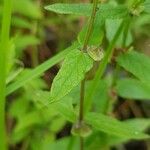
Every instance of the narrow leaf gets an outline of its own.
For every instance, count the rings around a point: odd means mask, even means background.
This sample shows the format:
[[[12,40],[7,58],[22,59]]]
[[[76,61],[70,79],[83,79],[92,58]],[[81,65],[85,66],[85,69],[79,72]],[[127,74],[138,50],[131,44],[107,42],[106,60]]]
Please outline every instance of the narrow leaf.
[[[92,11],[92,4],[81,4],[83,3],[79,4],[69,4],[55,3],[57,4],[53,4],[45,7],[46,10],[52,11],[56,13],[63,14],[73,14],[77,15],[90,16],[90,15]]]
[[[27,83],[28,82],[35,78],[40,76],[41,75],[47,70],[62,60],[63,60],[66,55],[72,50],[78,47],[78,44],[77,43],[75,44],[63,51],[59,53],[55,56],[51,58],[35,68],[35,69],[32,70],[27,73],[26,72],[22,72],[16,81],[11,84],[7,86],[6,91],[6,95],[10,94]]]
[[[138,131],[140,130],[137,130],[130,126],[125,124],[122,122],[110,117],[104,115],[99,113],[90,113],[86,115],[86,119],[85,117],[87,123],[91,125],[98,130],[101,131],[105,132],[105,133],[121,137],[129,138],[134,139],[140,139],[149,138],[149,136],[148,135],[141,132]]]
[[[38,19],[42,17],[42,13],[39,7],[37,7],[36,3],[29,0],[18,0],[20,1],[16,0],[13,0],[13,12],[18,13],[22,15],[26,16],[32,19]]]
[[[69,4],[55,3],[57,4],[53,4],[45,7],[45,9],[50,10],[48,11],[52,11],[56,13],[63,14],[71,14],[85,16],[90,16],[92,11],[92,4],[86,3],[87,4],[82,3],[78,4]],[[126,16],[128,12],[126,7],[122,5],[118,6],[116,6],[109,4],[100,4],[99,6],[98,4],[98,9],[97,13],[98,13],[100,17],[105,18],[117,18],[124,17]]]

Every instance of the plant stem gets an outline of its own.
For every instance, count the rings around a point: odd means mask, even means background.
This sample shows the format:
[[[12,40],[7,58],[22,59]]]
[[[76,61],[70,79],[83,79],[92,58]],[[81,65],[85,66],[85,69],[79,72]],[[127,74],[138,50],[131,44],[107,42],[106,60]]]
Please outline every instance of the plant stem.
[[[84,141],[83,137],[80,137],[80,150],[84,150]]]
[[[38,56],[38,46],[37,45],[33,45],[31,48],[31,61],[32,67],[36,67],[39,63]],[[34,24],[33,28],[34,30],[33,29],[32,34],[36,36],[37,38],[37,31],[38,25],[38,21],[35,21]]]
[[[124,20],[120,25],[113,39],[106,50],[106,53],[104,58],[100,64],[98,69],[92,82],[90,86],[89,95],[88,93],[84,106],[85,104],[85,113],[89,111],[91,107],[92,102],[92,98],[95,90],[97,87],[99,82],[98,82],[101,78],[103,74],[106,69],[108,63],[111,58],[113,53],[113,49],[116,42],[117,41],[120,34],[124,26]]]
[[[95,18],[97,9],[98,1],[99,0],[94,0],[93,3],[93,8],[89,23],[89,24],[85,38],[85,39],[82,50],[83,52],[85,51],[89,41],[92,31]],[[79,119],[80,123],[83,119],[85,117],[83,116],[84,108],[84,95],[85,91],[84,93],[85,89],[85,78],[81,83],[80,98],[80,106]]]
[[[83,122],[81,121],[84,119],[83,116],[84,118],[83,114],[84,110],[83,112],[84,107],[83,103],[84,104],[85,87],[85,80],[84,78],[82,82],[81,80],[80,96],[80,107],[79,118],[79,122]]]
[[[85,39],[82,50],[83,52],[86,51],[87,46],[92,32],[95,18],[96,16],[97,7],[98,3],[98,0],[94,0],[93,2],[93,6],[92,13],[90,19],[89,24],[86,35],[85,34]],[[84,78],[83,81],[81,81],[80,97],[80,103],[79,118],[79,123],[81,124],[84,118],[84,97],[85,93],[84,95],[85,91],[85,80]],[[80,137],[80,150],[83,150],[84,148],[84,142],[83,137]]]
[[[131,17],[128,17],[126,20],[124,27],[123,36],[123,40],[122,47],[125,48],[126,46],[127,38],[129,31],[129,29],[131,21]]]
[[[32,46],[31,57],[32,63],[32,67],[36,67],[39,63],[38,56],[38,47],[39,46],[36,45]],[[38,28],[39,20],[35,20],[32,32],[32,34],[36,36],[37,38],[38,34],[37,31],[38,33]],[[41,3],[41,0],[37,0],[36,5],[37,3],[37,7],[40,7]]]
[[[94,22],[96,15],[97,10],[98,0],[93,0],[93,8],[89,23],[89,24],[86,35],[85,34],[85,39],[83,47],[83,49],[81,50],[85,51],[87,47],[89,41],[93,28]]]
[[[2,150],[6,150],[7,148],[6,130],[5,127],[5,99],[6,81],[6,63],[7,53],[9,42],[9,35],[11,19],[11,9],[12,1],[10,0],[4,0],[3,13],[2,25],[1,36],[1,41],[0,58],[0,149]]]

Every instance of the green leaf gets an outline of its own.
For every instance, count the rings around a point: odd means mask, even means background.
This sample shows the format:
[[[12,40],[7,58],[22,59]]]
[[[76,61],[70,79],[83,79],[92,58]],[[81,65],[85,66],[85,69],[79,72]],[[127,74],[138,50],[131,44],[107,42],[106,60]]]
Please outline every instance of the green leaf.
[[[26,47],[27,49],[27,46],[36,45],[40,43],[40,41],[36,36],[28,34],[29,35],[16,35],[15,40],[14,38],[14,42],[16,47],[16,52],[18,56],[18,58]]]
[[[18,17],[19,16],[13,16],[12,19],[12,26],[14,26],[18,28],[24,28],[31,29],[32,25],[32,23],[30,23],[27,19]]]
[[[16,0],[13,0],[13,12],[16,12],[28,17],[30,17],[32,19],[38,19],[42,17],[42,14],[40,8],[35,4],[36,3],[29,0],[18,0],[20,1]]]
[[[92,32],[89,40],[88,45],[97,45],[97,46],[101,45],[104,35],[103,28],[102,28],[104,23],[104,19],[99,18],[97,14],[94,22],[94,23]],[[85,40],[85,36],[86,36],[89,23],[88,21],[88,24],[84,26],[80,33],[79,32],[78,39],[79,43],[83,45]]]
[[[14,130],[10,136],[10,140],[12,144],[15,144],[20,142],[26,138],[24,137],[30,136],[28,135],[32,132],[31,131],[29,128],[28,130],[24,130],[20,132],[15,132]]]
[[[56,76],[52,84],[51,91],[51,97],[52,101],[57,101],[64,97],[66,95],[83,80],[84,77],[86,72],[90,70],[93,64],[93,62],[91,58],[85,53],[84,53],[77,49],[75,49],[69,53],[66,57],[62,66],[60,70]]]
[[[26,71],[24,71],[20,74],[20,78],[19,76],[16,81],[11,84],[7,86],[6,91],[6,95],[7,95],[13,92],[24,85],[28,82],[35,78],[40,76],[41,75],[47,70],[62,60],[63,60],[66,55],[69,52],[74,49],[78,47],[79,47],[77,43],[74,44],[70,47],[63,51],[59,53],[55,56],[41,64],[41,65],[38,66],[34,69],[26,73]]]
[[[111,4],[102,4],[104,5],[100,5],[98,12],[97,12],[100,18],[101,17],[107,19],[113,19],[126,18],[124,17],[128,16],[128,10],[124,5],[120,5],[116,6]]]
[[[45,7],[46,10],[52,11],[56,13],[63,14],[73,14],[77,15],[90,16],[90,15],[92,11],[92,4],[81,4],[83,3],[79,4],[69,4],[55,3],[57,4],[53,4]]]
[[[132,51],[128,52],[119,56],[117,59],[118,64],[128,71],[130,72],[142,81],[144,82],[148,85],[150,85],[150,58],[147,56],[141,53],[139,53],[135,51]]]
[[[104,80],[99,80],[99,83],[93,94],[93,99],[92,97],[93,105],[93,106],[96,111],[97,112],[106,113],[108,111],[109,103],[109,98],[108,94],[109,88],[108,83]],[[88,96],[88,95],[89,94],[85,95]],[[90,88],[89,89],[90,91]]]
[[[144,37],[144,35],[148,37],[149,38],[150,37],[149,30],[150,20],[149,22],[150,18],[150,15],[148,14],[144,14],[142,15],[136,19],[133,23],[134,30],[134,34],[139,35],[143,35]]]
[[[67,4],[55,3],[57,4],[53,4],[45,7],[45,9],[50,10],[48,11],[52,11],[56,13],[63,14],[71,14],[85,16],[90,16],[92,11],[92,4],[85,3],[75,4]],[[106,18],[117,18],[124,17],[126,16],[128,12],[126,7],[122,5],[118,6],[116,6],[108,4],[101,4],[98,6],[98,10],[97,13],[101,16],[99,17]]]
[[[36,91],[34,94],[33,98],[37,105],[37,106],[41,108],[41,107],[46,106],[46,108],[52,109],[61,115],[67,120],[71,122],[74,122],[76,119],[76,115],[73,108],[72,103],[72,98],[68,96],[64,97],[61,101],[54,103],[50,104],[52,105],[47,105],[49,104],[50,94],[49,92],[45,91]]]
[[[138,131],[140,130],[137,130],[131,126],[127,125],[122,122],[110,117],[103,115],[99,113],[90,113],[86,115],[85,119],[88,124],[91,125],[95,128],[100,131],[102,131],[108,134],[117,136],[126,138],[137,139],[142,139],[149,138],[149,136],[148,135],[141,132]]]
[[[58,149],[67,150],[75,150],[79,149],[79,142],[78,138],[69,136],[70,137],[64,137],[55,141],[52,143],[49,142],[47,145],[44,145],[42,150],[60,150]]]
[[[122,19],[106,19],[105,28],[106,26],[106,36],[109,42],[111,42],[115,35],[122,21]],[[122,47],[123,42],[124,38],[123,39],[124,35],[123,37],[123,32],[122,32],[119,37],[116,43],[116,46],[121,47]],[[131,44],[132,40],[132,36],[130,32],[129,31],[127,35],[126,39],[127,37],[126,41],[125,46],[129,46]]]
[[[13,81],[23,70],[23,67],[19,67],[18,69],[15,69],[11,72],[9,74],[6,79],[6,85]]]
[[[126,123],[124,124],[131,126],[137,130],[141,132],[142,131],[144,131],[150,127],[150,120],[148,117],[147,119],[143,118],[137,118],[135,119],[129,119],[123,122]]]
[[[14,64],[15,58],[15,45],[13,41],[14,40],[10,40],[8,44],[7,59],[6,57],[7,61],[6,59],[7,62],[6,67],[6,74],[8,75],[12,68]]]
[[[43,125],[48,123],[51,119],[52,121],[52,117],[59,115],[57,114],[59,113],[54,110],[55,106],[53,109],[50,107],[45,108],[47,109],[35,109],[29,112],[28,109],[23,115],[19,117],[19,120],[17,120],[17,123],[14,130],[15,133],[20,132],[21,132],[26,129],[30,127],[32,127],[36,125],[40,125],[44,124]],[[28,114],[27,112],[28,111]]]
[[[148,0],[146,0],[144,3],[144,7],[145,7],[144,11],[148,13],[150,13],[150,1]]]
[[[16,134],[25,130],[30,127],[30,128],[36,126],[34,125],[39,125],[50,124],[50,129],[54,131],[54,130],[58,129],[61,125],[62,124],[64,124],[65,120],[67,120],[71,122],[74,122],[76,119],[76,115],[73,109],[72,102],[72,98],[68,97],[65,97],[62,101],[55,103],[52,104],[47,107],[41,109],[37,109],[33,108],[33,110],[29,112],[28,107],[31,104],[25,104],[28,103],[27,100],[27,99],[21,99],[18,101],[13,103],[13,108],[11,108],[10,114],[17,120],[17,124],[14,131],[15,133]],[[38,91],[32,92],[33,96],[34,97],[30,97],[31,99],[34,98],[34,102],[35,101],[42,103],[47,100],[48,102],[49,98],[49,92],[45,92],[37,90]],[[59,123],[55,123],[60,121],[61,123],[61,124]],[[53,120],[53,122],[52,123],[49,121]],[[25,105],[27,107],[24,107],[24,103]],[[21,107],[22,109],[20,110],[19,108]],[[21,115],[20,113],[21,110]],[[31,94],[29,95],[31,96]],[[28,96],[26,97],[28,98]],[[64,117],[61,117],[62,116]]]
[[[64,120],[64,118],[60,116],[58,117],[53,118],[53,119],[49,126],[50,131],[56,133],[60,132],[66,124],[66,120]]]
[[[117,83],[116,90],[117,88],[117,93],[122,97],[132,99],[150,100],[150,86],[149,86],[146,84],[138,80],[134,79],[130,79],[126,78],[128,79],[123,79],[118,81]]]
[[[16,100],[12,103],[10,108],[9,109],[9,113],[8,111],[9,115],[10,116],[16,120],[20,119],[21,118],[25,115],[28,110],[29,106],[28,108],[29,104],[29,100],[28,102],[25,96],[20,97],[22,98],[14,99]]]
[[[27,114],[24,116],[22,116],[22,117],[19,121],[15,127],[14,132],[16,133],[22,131],[26,128],[30,127],[36,124],[40,124],[43,120],[43,119],[40,114],[40,112],[39,114],[36,110],[35,112],[31,112]]]
[[[50,149],[52,148],[48,146],[54,142],[55,141],[56,143],[56,136],[54,132],[52,130],[51,132],[47,132],[43,134],[44,133],[40,133],[36,132],[33,136],[32,134],[32,138],[30,140],[30,149],[33,150],[37,150],[37,146],[39,150],[43,150]],[[53,149],[51,150],[55,150],[57,149]],[[41,139],[42,137],[42,141]]]
[[[140,132],[142,132],[149,128],[150,126],[150,119],[138,118],[140,119],[130,119],[122,122],[126,125],[132,127]],[[110,146],[115,146],[115,145],[124,143],[129,141],[130,140],[132,139],[130,138],[124,138],[116,136],[108,136],[107,141],[109,143],[106,143]]]

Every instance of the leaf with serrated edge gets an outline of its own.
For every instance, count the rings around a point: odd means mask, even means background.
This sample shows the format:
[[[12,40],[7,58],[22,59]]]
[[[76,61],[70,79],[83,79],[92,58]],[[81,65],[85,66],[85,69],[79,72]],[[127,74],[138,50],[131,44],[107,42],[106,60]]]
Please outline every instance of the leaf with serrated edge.
[[[71,51],[66,57],[62,66],[55,78],[52,84],[51,91],[51,97],[52,101],[56,101],[60,99],[69,93],[73,88],[79,84],[84,77],[86,72],[90,70],[93,64],[93,60],[85,53],[84,53],[77,49]]]

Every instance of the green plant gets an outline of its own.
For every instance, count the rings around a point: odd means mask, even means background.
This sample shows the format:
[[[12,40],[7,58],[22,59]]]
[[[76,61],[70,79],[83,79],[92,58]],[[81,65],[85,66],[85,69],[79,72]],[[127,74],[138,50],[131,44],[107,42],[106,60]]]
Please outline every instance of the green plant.
[[[3,15],[2,25],[1,36],[1,40],[0,47],[1,45],[0,58],[0,91],[0,133],[1,131],[0,140],[1,138],[0,146],[2,150],[5,150],[7,146],[7,144],[6,146],[7,140],[5,131],[5,99],[6,81],[7,69],[9,66],[7,64],[8,59],[9,55],[10,47],[11,47],[10,43],[9,34],[11,18],[11,4],[12,4],[11,0],[6,0],[5,2],[4,0]]]
[[[148,33],[149,25],[150,2],[147,0],[135,0],[126,2],[110,0],[109,2],[94,0],[90,3],[55,3],[45,7],[45,10],[55,12],[45,16],[41,9],[43,1],[21,0],[4,0],[3,10],[1,13],[3,17],[1,29],[0,56],[0,137],[0,148],[3,150],[14,148],[15,149],[18,144],[20,149],[38,150],[57,149],[72,150],[77,149],[84,150],[100,149],[107,150],[113,147],[131,140],[145,140],[149,139],[148,133],[143,133],[150,125],[150,118],[136,118],[120,121],[119,118],[112,117],[115,113],[118,102],[125,100],[130,107],[134,109],[130,103],[138,100],[145,101],[150,101],[150,61],[149,57],[135,50],[136,44],[135,40],[141,32],[142,36],[150,37]],[[44,43],[46,38],[46,29],[51,24],[60,28],[60,19],[64,20],[64,25],[61,25],[63,29],[67,28],[72,31],[77,25],[78,18],[82,18],[87,19],[87,23],[84,25],[71,46],[44,62],[40,64],[38,45]],[[60,68],[53,81],[50,90],[48,86],[41,77],[44,72],[58,64]],[[25,49],[29,50],[31,68],[27,68],[19,61],[15,61],[23,58]],[[68,136],[58,139],[58,135],[67,124],[70,128],[64,129],[70,132]],[[65,32],[57,34],[60,38],[57,42],[59,48],[64,47],[65,42],[62,38],[63,34],[65,38]],[[12,125],[9,129],[6,137],[5,114],[5,106],[6,108],[7,116]],[[10,26],[12,22],[12,28],[11,39],[9,35]],[[5,103],[7,95],[10,102]],[[132,36],[133,32],[137,36]],[[61,14],[56,16],[54,13]],[[0,4],[3,4],[1,0]]]

